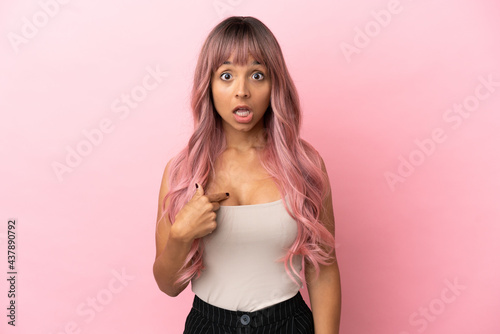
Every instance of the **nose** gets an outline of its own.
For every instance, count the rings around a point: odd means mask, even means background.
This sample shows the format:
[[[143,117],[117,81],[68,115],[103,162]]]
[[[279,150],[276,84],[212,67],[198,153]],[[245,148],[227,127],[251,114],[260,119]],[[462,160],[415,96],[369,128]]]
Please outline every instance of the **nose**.
[[[247,85],[246,79],[241,79],[237,81],[236,86],[236,97],[242,97],[247,98],[250,96],[250,92]]]

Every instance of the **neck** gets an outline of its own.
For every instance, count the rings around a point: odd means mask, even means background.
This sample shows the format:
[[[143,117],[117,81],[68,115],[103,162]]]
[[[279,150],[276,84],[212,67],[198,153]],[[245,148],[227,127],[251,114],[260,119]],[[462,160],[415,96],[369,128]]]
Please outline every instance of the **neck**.
[[[248,131],[243,131],[237,130],[229,126],[223,126],[226,138],[226,149],[230,149],[235,150],[241,152],[246,152],[251,150],[260,149],[264,148],[266,144],[266,140],[265,133],[263,126],[263,122],[261,122]]]

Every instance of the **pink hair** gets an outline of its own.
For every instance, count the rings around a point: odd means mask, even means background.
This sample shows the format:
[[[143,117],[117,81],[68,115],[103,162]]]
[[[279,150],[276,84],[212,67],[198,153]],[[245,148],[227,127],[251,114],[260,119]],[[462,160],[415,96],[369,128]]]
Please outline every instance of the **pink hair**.
[[[271,31],[258,19],[251,17],[237,17],[233,16],[226,19],[217,25],[209,34],[201,50],[195,72],[191,101],[194,123],[194,131],[186,147],[171,160],[168,178],[169,191],[163,200],[163,216],[167,213],[171,223],[175,224],[175,216],[179,211],[191,198],[196,190],[195,181],[205,188],[210,173],[214,176],[214,161],[225,150],[226,144],[221,118],[216,111],[212,100],[210,83],[212,74],[235,52],[233,61],[237,64],[245,64],[249,53],[266,67],[270,75],[272,88],[270,106],[264,116],[264,132],[266,140],[266,149],[261,160],[262,165],[276,183],[283,199],[288,195],[291,210],[285,206],[288,213],[296,220],[298,229],[297,237],[285,256],[280,261],[284,262],[287,274],[296,282],[289,269],[299,276],[292,265],[293,256],[301,255],[315,267],[317,276],[319,272],[319,264],[330,264],[334,247],[334,238],[319,219],[322,202],[327,194],[327,177],[321,168],[322,160],[318,152],[308,143],[300,138],[301,114],[297,91],[287,69],[280,46]],[[176,283],[186,283],[194,277],[199,277],[204,268],[202,258],[204,246],[202,239],[196,239],[193,243]],[[165,209],[165,202],[170,197],[169,205]]]

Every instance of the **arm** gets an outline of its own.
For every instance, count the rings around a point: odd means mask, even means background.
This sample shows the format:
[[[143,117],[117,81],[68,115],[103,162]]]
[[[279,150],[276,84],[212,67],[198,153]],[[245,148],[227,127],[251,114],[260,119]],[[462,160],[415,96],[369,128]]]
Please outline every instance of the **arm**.
[[[317,280],[314,280],[315,272],[314,268],[310,263],[305,262],[305,276],[313,314],[315,331],[316,334],[335,334],[339,333],[341,306],[341,292],[340,275],[337,260],[333,264],[326,266],[320,264],[320,272]],[[323,203],[320,219],[324,223],[326,228],[335,236],[335,231],[333,209],[331,189],[328,180],[328,194]],[[321,160],[323,172],[327,173],[323,160]],[[336,258],[335,249],[331,255]]]
[[[173,283],[178,278],[177,274],[188,254],[192,244],[192,240],[184,240],[177,236],[167,214],[164,217],[160,222],[159,220],[162,214],[162,205],[163,199],[168,191],[167,181],[170,160],[165,169],[160,190],[158,208],[156,234],[155,232],[156,250],[156,257],[153,266],[153,274],[160,290],[173,298],[183,291],[189,283],[180,286]],[[166,205],[170,202],[167,200]]]
[[[158,209],[156,233],[156,257],[153,266],[153,270],[154,276],[159,288],[168,295],[174,297],[183,291],[189,283],[179,284],[175,283],[179,276],[179,271],[182,267],[191,249],[194,240],[201,238],[214,231],[217,225],[216,218],[216,212],[220,206],[219,202],[228,198],[229,194],[224,192],[205,195],[201,184],[195,193],[189,201],[176,214],[174,224],[171,224],[167,214],[159,221],[162,214],[162,202],[168,191],[168,170],[170,165],[170,161],[166,166],[160,190]],[[166,200],[166,207],[168,206],[169,200]]]

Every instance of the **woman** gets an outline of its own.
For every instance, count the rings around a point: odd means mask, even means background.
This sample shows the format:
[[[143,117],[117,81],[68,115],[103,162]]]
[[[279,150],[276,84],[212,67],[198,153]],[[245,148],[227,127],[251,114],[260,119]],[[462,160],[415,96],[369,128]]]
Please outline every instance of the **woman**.
[[[185,333],[338,333],[341,307],[340,277],[334,249],[334,223],[332,199],[326,167],[318,152],[299,136],[301,117],[297,92],[286,67],[280,47],[272,32],[260,21],[252,17],[228,17],[211,31],[202,48],[196,68],[191,102],[194,119],[194,131],[186,148],[167,163],[160,190],[156,234],[156,258],[152,269],[160,290],[173,297],[183,291],[190,282],[195,295],[192,308],[186,320]],[[302,269],[302,258],[312,309],[306,305],[299,291],[302,284],[299,274]]]

